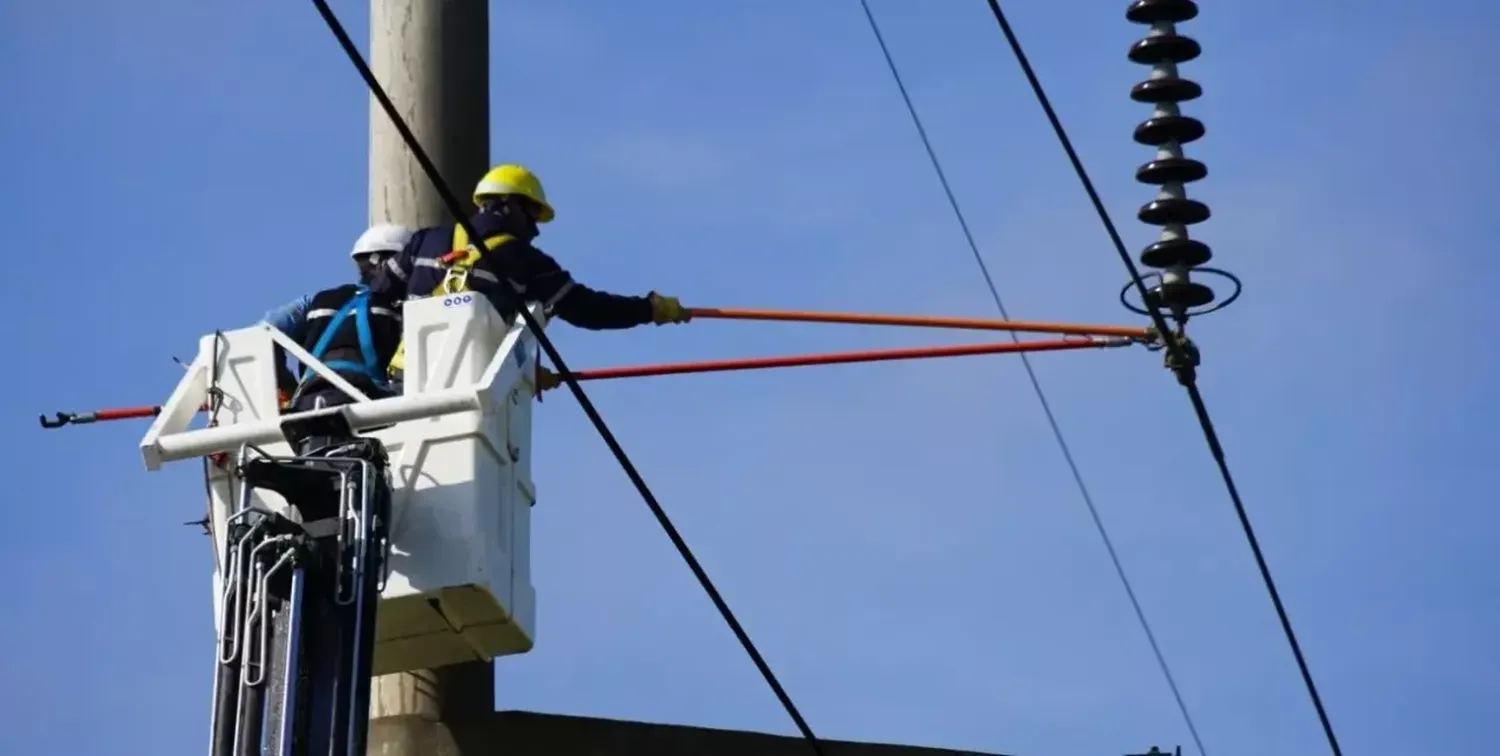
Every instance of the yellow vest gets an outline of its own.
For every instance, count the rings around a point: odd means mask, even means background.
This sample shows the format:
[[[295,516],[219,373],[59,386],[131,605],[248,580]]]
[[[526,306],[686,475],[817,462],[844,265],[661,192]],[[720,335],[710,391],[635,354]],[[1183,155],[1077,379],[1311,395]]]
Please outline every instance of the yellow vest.
[[[423,295],[411,296],[409,291],[409,300],[455,293],[469,290],[468,273],[483,255],[476,246],[470,245],[467,233],[461,224],[455,224],[450,250],[466,250],[466,254],[450,264],[442,280],[430,293]],[[404,339],[399,345],[388,365],[388,374],[399,380],[404,371]],[[484,246],[488,252],[515,238],[508,234],[501,234],[485,239]]]

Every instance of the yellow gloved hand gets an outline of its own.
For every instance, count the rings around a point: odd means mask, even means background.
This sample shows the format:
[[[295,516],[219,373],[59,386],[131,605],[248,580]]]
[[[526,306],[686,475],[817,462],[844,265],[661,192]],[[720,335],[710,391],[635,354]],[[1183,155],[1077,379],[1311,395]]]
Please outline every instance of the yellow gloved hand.
[[[682,306],[679,300],[675,297],[668,297],[660,295],[652,291],[649,296],[652,312],[653,322],[658,325],[669,323],[685,323],[691,321],[691,312]]]

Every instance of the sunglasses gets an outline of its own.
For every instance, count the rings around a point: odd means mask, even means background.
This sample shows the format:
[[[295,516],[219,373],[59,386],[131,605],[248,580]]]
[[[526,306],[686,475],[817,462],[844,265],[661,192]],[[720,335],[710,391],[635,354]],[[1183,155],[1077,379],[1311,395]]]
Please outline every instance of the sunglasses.
[[[515,195],[487,197],[480,207],[482,211],[503,216],[505,212],[503,208],[508,204],[517,208],[529,219],[534,222],[538,222],[543,211],[542,206],[526,197]]]

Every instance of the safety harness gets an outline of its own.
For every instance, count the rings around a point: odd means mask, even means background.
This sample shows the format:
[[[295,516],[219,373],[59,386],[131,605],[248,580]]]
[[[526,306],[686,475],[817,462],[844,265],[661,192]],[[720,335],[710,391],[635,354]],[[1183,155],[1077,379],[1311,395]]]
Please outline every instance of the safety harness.
[[[311,356],[320,361],[345,320],[352,314],[355,320],[358,343],[362,361],[357,363],[349,360],[335,360],[324,363],[332,370],[362,375],[370,379],[376,386],[384,388],[387,382],[385,374],[380,368],[369,319],[370,311],[370,292],[367,286],[358,285],[354,296],[335,313],[310,352]],[[299,381],[298,394],[316,375],[315,371],[304,369]]]
[[[490,271],[474,269],[483,254],[478,247],[469,243],[468,235],[462,224],[455,224],[452,236],[451,251],[441,257],[418,257],[413,264],[417,266],[444,269],[444,275],[438,284],[427,296],[438,296],[466,291],[470,289],[468,281],[470,275],[498,283],[498,279]],[[388,371],[393,378],[404,373],[404,338],[388,364]],[[485,251],[491,251],[516,238],[509,234],[500,234],[484,240]]]
[[[483,254],[476,246],[469,243],[467,234],[462,225],[456,225],[452,240],[452,251],[442,257],[430,262],[433,266],[445,268],[445,275],[430,296],[437,296],[469,290],[468,277],[472,275],[498,285],[500,280],[491,272],[473,268]],[[543,304],[545,311],[550,313],[552,309],[576,284],[570,278]],[[500,234],[485,240],[486,251],[492,251],[517,237],[507,234]],[[526,285],[512,278],[508,280],[516,294],[524,298],[529,291]],[[418,260],[417,265],[427,264],[426,260]]]
[[[485,239],[483,252],[478,245],[471,244],[467,233],[462,224],[455,224],[451,240],[450,252],[438,257],[419,256],[412,264],[416,266],[444,270],[443,277],[427,296],[439,296],[450,295],[470,290],[469,281],[470,275],[497,285],[501,280],[491,271],[474,268],[485,252],[490,252],[515,239],[514,235],[502,233]],[[404,339],[390,361],[388,369],[392,377],[400,376],[404,370]],[[550,313],[552,309],[576,284],[568,279],[543,305],[545,311]],[[523,299],[527,293],[527,286],[514,279],[507,279],[515,293]]]
[[[466,231],[461,224],[455,224],[450,253],[433,262],[446,267],[445,275],[436,288],[431,292],[432,296],[457,293],[469,290],[468,278],[471,274],[498,284],[498,279],[488,271],[473,269],[484,253],[476,246],[471,244]],[[509,234],[500,234],[484,240],[485,251],[491,251],[516,238]]]

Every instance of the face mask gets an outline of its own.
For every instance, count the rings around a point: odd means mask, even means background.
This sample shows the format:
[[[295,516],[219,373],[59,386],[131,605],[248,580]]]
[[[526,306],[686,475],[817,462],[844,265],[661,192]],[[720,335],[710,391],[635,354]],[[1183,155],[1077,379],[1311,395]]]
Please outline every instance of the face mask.
[[[482,213],[505,219],[507,230],[515,236],[531,239],[539,235],[539,229],[534,214],[527,209],[525,201],[511,197],[499,197],[487,200],[480,208]]]
[[[382,259],[378,254],[365,254],[355,258],[358,271],[359,280],[363,283],[369,283],[381,265]]]

